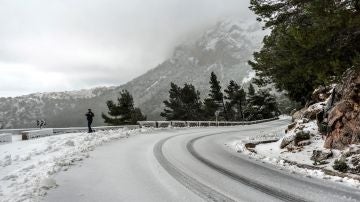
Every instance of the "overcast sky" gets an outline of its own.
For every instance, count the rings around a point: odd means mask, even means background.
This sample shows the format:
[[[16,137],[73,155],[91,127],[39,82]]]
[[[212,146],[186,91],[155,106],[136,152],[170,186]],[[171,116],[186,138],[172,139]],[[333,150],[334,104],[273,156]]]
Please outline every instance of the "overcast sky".
[[[256,19],[248,9],[249,0],[0,0],[0,97],[9,96],[14,96],[38,92],[73,90],[102,86],[119,85],[127,82],[154,67],[168,57],[175,45],[195,33],[227,17],[252,20]]]

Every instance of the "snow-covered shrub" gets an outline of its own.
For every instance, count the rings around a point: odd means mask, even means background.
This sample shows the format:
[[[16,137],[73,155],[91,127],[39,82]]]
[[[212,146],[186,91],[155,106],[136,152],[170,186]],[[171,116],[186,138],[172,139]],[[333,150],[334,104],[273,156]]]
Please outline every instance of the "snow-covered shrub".
[[[336,159],[333,166],[334,169],[339,171],[342,172],[346,172],[349,168],[349,167],[345,161],[341,159],[339,160],[340,159]]]

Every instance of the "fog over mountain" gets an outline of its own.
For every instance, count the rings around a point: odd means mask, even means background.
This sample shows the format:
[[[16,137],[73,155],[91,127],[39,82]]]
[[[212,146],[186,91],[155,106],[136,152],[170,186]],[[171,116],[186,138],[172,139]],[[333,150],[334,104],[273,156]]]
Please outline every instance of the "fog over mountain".
[[[3,121],[3,127],[7,128],[30,127],[34,125],[36,119],[45,118],[50,127],[60,127],[79,126],[84,125],[84,114],[87,108],[92,108],[96,114],[95,121],[95,125],[103,125],[103,121],[101,117],[101,112],[107,112],[105,101],[109,99],[116,99],[120,90],[125,89],[129,90],[134,96],[135,104],[140,107],[149,119],[158,120],[162,118],[159,115],[163,108],[162,101],[166,99],[171,82],[181,85],[186,82],[194,84],[201,92],[202,98],[207,95],[209,87],[209,76],[213,70],[218,76],[224,87],[232,79],[241,83],[249,81],[254,74],[247,62],[252,56],[253,51],[260,47],[262,38],[264,33],[258,23],[251,22],[240,20],[228,19],[219,22],[196,36],[175,47],[172,54],[165,60],[144,74],[121,86],[95,88],[89,90],[75,91],[56,93],[39,93],[12,98],[0,98],[0,121]]]
[[[124,84],[164,61],[171,56],[174,46],[182,42],[197,36],[203,29],[224,18],[233,17],[244,20],[255,21],[255,16],[248,10],[249,0],[145,0],[134,0],[130,1],[120,0],[50,0],[11,1],[7,0],[0,0],[0,97],[16,96],[38,92],[48,92],[72,90],[102,86],[111,86]]]

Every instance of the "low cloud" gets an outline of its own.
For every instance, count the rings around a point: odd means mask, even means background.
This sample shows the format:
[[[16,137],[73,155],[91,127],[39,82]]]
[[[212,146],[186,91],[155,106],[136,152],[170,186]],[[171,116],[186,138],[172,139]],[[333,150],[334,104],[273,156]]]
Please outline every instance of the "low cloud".
[[[70,90],[93,87],[100,85],[119,85],[125,83],[160,63],[169,56],[173,47],[182,40],[194,33],[227,17],[235,17],[245,19],[254,20],[255,18],[248,9],[249,1],[237,0],[143,0],[122,1],[116,0],[52,0],[21,0],[17,1],[5,0],[0,0],[0,23],[2,27],[0,31],[0,96],[13,96],[37,92]]]

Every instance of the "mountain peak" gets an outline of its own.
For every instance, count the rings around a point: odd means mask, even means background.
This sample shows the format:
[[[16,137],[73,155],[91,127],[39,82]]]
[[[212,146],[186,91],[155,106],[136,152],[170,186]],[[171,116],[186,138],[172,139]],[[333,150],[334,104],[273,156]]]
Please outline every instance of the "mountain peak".
[[[239,20],[230,19],[226,19],[218,22],[215,26],[207,30],[203,36],[198,40],[198,45],[208,51],[216,49],[216,46],[226,45],[230,46],[234,48],[241,48],[245,43],[254,47],[246,47],[249,48],[256,48],[253,46],[258,46],[263,36],[263,33],[261,29],[261,25],[259,23]]]
[[[135,103],[147,115],[149,119],[156,120],[160,119],[159,115],[163,108],[162,104],[167,98],[171,81],[181,86],[185,83],[192,83],[200,92],[203,99],[208,94],[209,88],[209,77],[211,72],[215,72],[224,88],[232,79],[240,84],[249,80],[253,77],[253,73],[247,62],[252,57],[252,53],[261,45],[260,38],[264,35],[259,24],[251,22],[231,19],[227,19],[217,23],[213,26],[191,40],[176,47],[173,52],[173,55],[161,64],[149,71],[124,85],[110,88],[98,88],[85,90],[55,93],[34,94],[10,99],[0,98],[0,121],[4,121],[4,127],[10,128],[15,127],[30,127],[34,126],[34,120],[41,118],[46,119],[50,127],[59,127],[80,126],[83,122],[83,114],[88,108],[92,108],[97,115],[94,120],[95,125],[103,124],[103,119],[98,115],[109,110],[106,107],[106,101],[116,99],[120,90],[126,89],[133,95]]]

